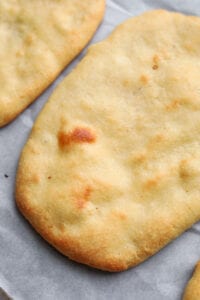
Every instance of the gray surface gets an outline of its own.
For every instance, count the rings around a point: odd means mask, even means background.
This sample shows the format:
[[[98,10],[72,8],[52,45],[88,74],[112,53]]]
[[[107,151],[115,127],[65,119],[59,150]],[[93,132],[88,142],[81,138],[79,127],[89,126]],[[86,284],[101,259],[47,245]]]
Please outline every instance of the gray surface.
[[[37,299],[46,300],[71,300],[75,299],[88,300],[118,299],[155,300],[180,300],[185,285],[193,270],[195,263],[200,257],[200,223],[196,225],[157,254],[137,267],[122,273],[111,274],[95,270],[70,261],[55,250],[39,237],[18,212],[14,202],[14,189],[15,173],[20,153],[32,126],[34,120],[56,85],[72,68],[77,63],[77,59],[67,68],[56,82],[32,105],[10,125],[0,130],[0,259],[0,286],[15,300],[33,300]],[[139,14],[148,9],[158,8],[162,7],[166,9],[179,11],[189,14],[200,15],[200,1],[194,0],[167,0],[163,1],[133,0],[107,0],[107,9],[105,18],[92,43],[105,37],[117,24],[131,16]],[[4,174],[10,176],[5,179]],[[79,56],[80,60],[84,53]]]

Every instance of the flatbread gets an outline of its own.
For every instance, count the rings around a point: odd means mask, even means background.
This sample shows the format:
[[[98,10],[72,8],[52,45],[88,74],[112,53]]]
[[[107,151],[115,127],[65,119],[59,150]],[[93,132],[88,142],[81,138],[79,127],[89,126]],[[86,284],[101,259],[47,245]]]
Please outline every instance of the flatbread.
[[[200,260],[196,266],[194,273],[192,277],[188,283],[188,285],[187,285],[184,293],[183,300],[199,300],[200,298]]]
[[[129,20],[121,25],[104,41],[91,47],[88,53],[79,65],[58,87],[37,119],[20,159],[16,185],[16,196],[18,207],[33,226],[46,240],[69,258],[103,270],[116,271],[124,270],[141,262],[156,252],[189,227],[200,218],[200,69],[200,19],[159,10],[148,12],[143,15]]]
[[[1,84],[0,97],[0,127],[6,124],[12,120],[30,104],[55,78],[61,71],[83,48],[88,42],[94,33],[102,18],[104,12],[105,0],[36,0],[32,1],[24,0],[0,0],[0,80]]]

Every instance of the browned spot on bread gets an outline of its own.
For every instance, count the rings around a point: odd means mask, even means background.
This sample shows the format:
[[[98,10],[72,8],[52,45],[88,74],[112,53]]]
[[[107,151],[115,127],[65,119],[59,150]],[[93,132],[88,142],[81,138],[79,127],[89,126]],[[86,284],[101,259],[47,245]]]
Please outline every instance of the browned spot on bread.
[[[157,66],[156,64],[152,66],[152,68],[153,70],[157,70],[158,68],[158,64]]]
[[[190,176],[190,172],[188,168],[188,160],[186,159],[184,159],[180,161],[179,168],[179,175],[182,180],[187,180]]]
[[[154,55],[153,58],[153,64],[152,68],[153,70],[157,70],[159,67],[159,63],[160,59],[158,55]]]
[[[183,106],[188,106],[192,107],[194,105],[195,101],[193,101],[189,98],[182,98],[178,99],[174,99],[167,105],[166,106],[166,110],[171,111],[177,109],[182,106],[185,105]]]
[[[94,135],[90,130],[86,128],[83,128],[79,127],[81,128],[76,128],[72,133],[71,137],[73,142],[80,143],[85,142],[89,143],[93,143],[95,141],[95,137]]]
[[[84,190],[81,192],[76,194],[76,205],[78,209],[83,209],[88,201],[92,191],[92,188],[90,186],[86,186]]]
[[[61,223],[58,225],[60,230],[62,231],[60,232],[64,232],[65,230],[65,225],[62,223]]]
[[[185,49],[189,52],[194,52],[195,48],[192,42],[188,42],[188,40],[184,45]]]
[[[158,182],[158,179],[156,178],[152,178],[154,179],[150,179],[145,182],[145,188],[150,189],[151,189],[151,188],[156,186]]]
[[[25,41],[26,45],[30,46],[32,44],[33,40],[33,36],[31,35],[27,35],[25,39]]]
[[[154,150],[154,148],[159,146],[157,145],[162,145],[166,140],[166,136],[164,134],[160,133],[161,134],[157,134],[150,139],[148,143],[148,148],[150,148],[149,150],[151,149],[152,151],[152,147]]]
[[[71,140],[70,142],[70,135],[65,133],[66,132],[60,131],[59,130],[58,137],[58,141],[60,146],[63,147],[70,144]]]
[[[144,184],[145,189],[148,189],[146,190],[151,189],[157,187],[158,185],[161,181],[163,177],[163,176],[164,175],[161,174],[157,175],[147,180]]]
[[[161,141],[165,140],[165,136],[162,134],[157,134],[156,136],[155,134],[154,141],[157,142],[163,142]]]
[[[157,65],[158,65],[158,64],[160,60],[159,56],[155,54],[153,57],[153,63]]]
[[[116,211],[118,210],[115,211],[112,213],[117,219],[122,220],[126,220],[127,217],[126,214],[120,211]]]
[[[67,146],[73,143],[94,143],[96,139],[95,135],[91,131],[90,129],[81,127],[76,127],[73,131],[68,133],[61,131],[59,131],[58,136],[58,141],[60,146],[63,147]]]
[[[169,111],[176,109],[181,105],[183,101],[180,99],[176,99],[172,100],[167,106],[166,104],[166,109]]]
[[[139,163],[139,164],[144,162],[147,158],[147,157],[146,153],[142,152],[137,154],[133,157],[133,162],[138,163]]]
[[[35,184],[39,183],[40,181],[40,179],[38,175],[36,174],[34,174],[30,176],[29,182]]]
[[[140,80],[144,85],[148,83],[149,80],[147,76],[145,75],[141,75]]]

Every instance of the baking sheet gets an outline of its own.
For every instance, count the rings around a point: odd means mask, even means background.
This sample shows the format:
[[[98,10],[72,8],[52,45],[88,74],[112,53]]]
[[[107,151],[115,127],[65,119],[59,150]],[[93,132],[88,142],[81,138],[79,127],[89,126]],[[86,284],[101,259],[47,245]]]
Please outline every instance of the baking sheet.
[[[11,124],[0,130],[0,288],[4,290],[8,296],[15,300],[62,300],[71,299],[91,300],[114,299],[127,300],[131,299],[142,300],[180,300],[184,287],[192,272],[195,264],[200,257],[200,223],[195,225],[172,243],[148,260],[140,265],[125,272],[114,274],[98,271],[71,261],[60,254],[44,241],[31,227],[17,211],[14,200],[14,184],[17,164],[21,150],[29,134],[34,121],[39,112],[58,83],[64,78],[83,56],[86,50],[83,52],[38,99],[35,103],[28,108]],[[107,8],[104,20],[91,43],[98,41],[106,37],[116,25],[128,18],[139,14],[147,10],[157,8],[179,11],[187,14],[200,15],[200,0],[156,0],[107,0]],[[7,299],[5,294],[1,290],[0,295],[1,300]]]

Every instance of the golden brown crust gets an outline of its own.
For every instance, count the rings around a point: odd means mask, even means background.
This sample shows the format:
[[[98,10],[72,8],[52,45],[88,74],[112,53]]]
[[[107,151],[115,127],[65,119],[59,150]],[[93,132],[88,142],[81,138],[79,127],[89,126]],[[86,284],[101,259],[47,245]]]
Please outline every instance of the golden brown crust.
[[[196,266],[192,277],[188,283],[185,290],[183,298],[183,300],[199,300],[200,298],[200,261],[199,261]]]
[[[51,82],[55,79],[65,66],[69,64],[80,52],[89,41],[96,30],[103,17],[105,6],[105,0],[88,0],[84,1],[78,0],[65,0],[59,1],[51,0],[45,3],[43,0],[31,1],[24,0],[15,2],[8,0],[0,2],[0,15],[2,16],[0,24],[0,40],[1,44],[0,57],[1,57],[0,68],[1,91],[0,94],[0,127],[4,126],[15,118],[19,114],[45,90]]]
[[[123,23],[104,41],[91,47],[83,60],[55,91],[36,121],[29,139],[23,151],[19,164],[16,185],[16,199],[20,210],[37,231],[50,243],[69,258],[103,270],[114,271],[124,270],[141,262],[158,251],[194,223],[200,218],[199,186],[200,174],[200,108],[199,87],[200,69],[198,65],[200,56],[200,19],[163,11],[152,11]],[[190,47],[184,43],[191,41]]]

